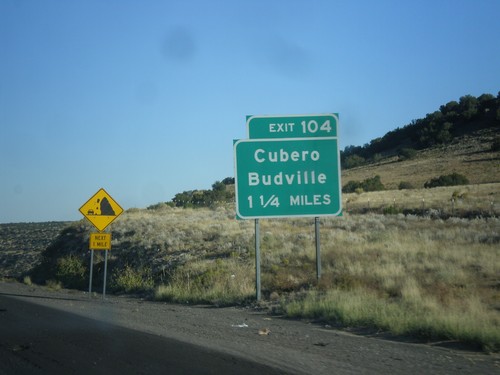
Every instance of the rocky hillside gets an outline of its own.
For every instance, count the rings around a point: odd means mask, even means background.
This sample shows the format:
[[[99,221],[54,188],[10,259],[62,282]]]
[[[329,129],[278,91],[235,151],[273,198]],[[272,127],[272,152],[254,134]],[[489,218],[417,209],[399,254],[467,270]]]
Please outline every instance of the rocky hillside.
[[[20,223],[0,224],[0,277],[18,277],[26,273],[36,264],[40,262],[41,258],[41,252],[47,248],[57,237],[63,228],[70,224],[67,222],[46,222],[44,223]]]

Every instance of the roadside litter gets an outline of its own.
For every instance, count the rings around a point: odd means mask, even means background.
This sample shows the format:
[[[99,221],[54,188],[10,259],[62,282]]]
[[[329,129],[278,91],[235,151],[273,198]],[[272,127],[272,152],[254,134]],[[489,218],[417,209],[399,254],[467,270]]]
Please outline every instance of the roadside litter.
[[[269,328],[261,328],[263,329],[259,329],[258,334],[261,335],[269,335],[271,331],[270,330]]]

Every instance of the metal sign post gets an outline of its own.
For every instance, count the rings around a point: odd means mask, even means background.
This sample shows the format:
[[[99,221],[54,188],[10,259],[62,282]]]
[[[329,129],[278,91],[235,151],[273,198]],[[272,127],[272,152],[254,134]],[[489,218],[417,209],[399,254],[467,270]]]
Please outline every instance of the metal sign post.
[[[317,279],[319,282],[321,275],[321,266],[320,245],[320,219],[319,217],[315,217],[315,235],[316,241],[315,239],[316,249],[316,261]]]
[[[102,298],[103,300],[105,299],[106,289],[107,271],[107,266],[108,252],[106,249],[105,254],[105,265],[104,272],[103,289],[103,294]]]
[[[261,300],[261,284],[260,261],[260,224],[259,219],[255,219],[255,252],[256,274],[256,300],[259,301]]]
[[[90,268],[89,285],[89,298],[91,298],[92,287],[93,269],[93,260],[94,250],[90,250],[91,254],[90,263]]]
[[[91,233],[90,235],[89,248],[91,251],[90,279],[89,282],[89,299],[91,295],[92,282],[93,266],[93,260],[94,250],[102,250],[106,251],[105,256],[104,280],[103,283],[103,300],[105,297],[106,288],[107,272],[107,263],[108,253],[111,249],[111,233],[106,233],[101,232],[97,233]]]

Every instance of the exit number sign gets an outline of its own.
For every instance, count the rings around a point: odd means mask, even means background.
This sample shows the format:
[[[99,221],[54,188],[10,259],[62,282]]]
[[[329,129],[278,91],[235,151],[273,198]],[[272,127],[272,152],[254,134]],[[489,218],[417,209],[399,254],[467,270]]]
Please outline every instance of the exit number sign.
[[[330,114],[296,115],[270,116],[265,115],[251,116],[247,116],[247,128],[249,139],[297,138],[337,137],[338,119],[338,114],[332,113]]]

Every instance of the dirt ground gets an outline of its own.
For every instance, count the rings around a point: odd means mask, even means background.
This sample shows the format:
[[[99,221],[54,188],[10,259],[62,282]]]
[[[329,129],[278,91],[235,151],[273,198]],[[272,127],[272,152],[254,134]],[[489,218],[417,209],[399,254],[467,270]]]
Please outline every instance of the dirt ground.
[[[356,334],[315,322],[290,320],[251,308],[194,306],[145,301],[140,298],[109,296],[104,300],[98,295],[89,296],[86,292],[68,290],[52,290],[38,286],[28,286],[20,283],[3,281],[0,285],[0,348],[4,354],[19,355],[19,348],[29,348],[31,344],[23,341],[22,332],[9,338],[9,343],[1,332],[10,309],[21,302],[65,313],[76,321],[82,318],[127,329],[137,333],[137,337],[144,334],[171,340],[183,345],[188,344],[207,349],[250,363],[266,366],[259,370],[263,373],[272,373],[317,374],[385,374],[389,373],[400,374],[498,374],[500,370],[500,355],[488,354],[458,348],[452,343],[418,343],[391,339],[375,333]],[[148,363],[156,361],[153,354]],[[113,337],[107,337],[108,342],[113,343]],[[17,331],[10,326],[10,333]],[[48,338],[52,332],[46,332]],[[193,364],[198,360],[193,357]]]

